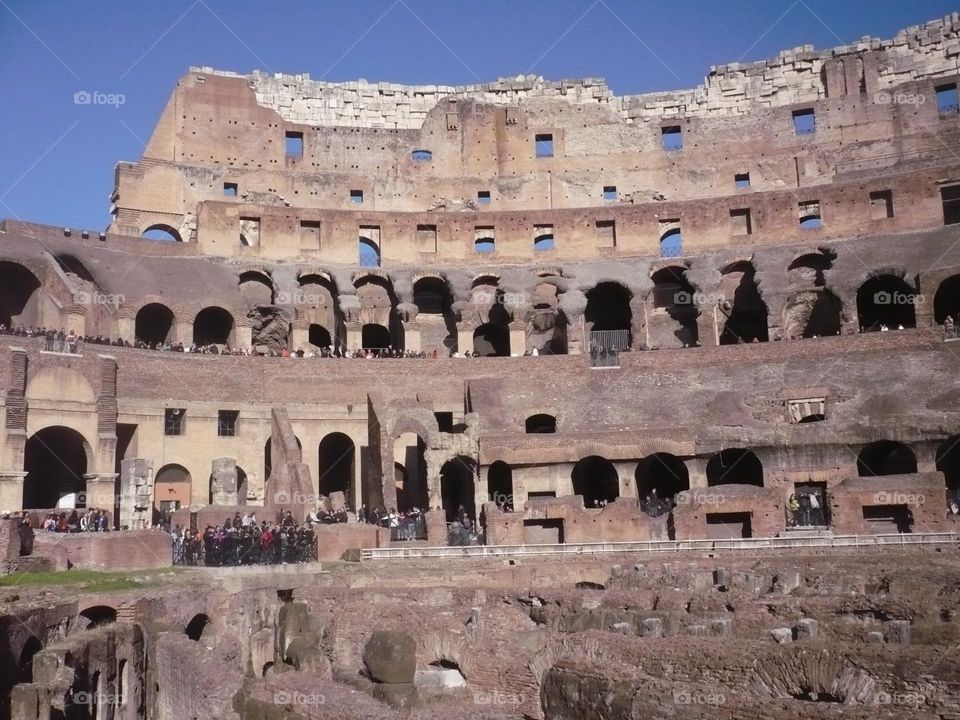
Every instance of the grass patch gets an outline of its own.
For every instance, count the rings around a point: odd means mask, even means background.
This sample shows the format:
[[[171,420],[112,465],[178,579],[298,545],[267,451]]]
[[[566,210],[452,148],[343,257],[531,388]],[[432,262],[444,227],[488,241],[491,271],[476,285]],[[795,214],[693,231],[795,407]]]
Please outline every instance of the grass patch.
[[[93,592],[105,592],[148,587],[170,579],[178,570],[166,568],[161,570],[114,572],[77,569],[64,571],[24,572],[0,577],[0,588],[33,587],[64,587]]]

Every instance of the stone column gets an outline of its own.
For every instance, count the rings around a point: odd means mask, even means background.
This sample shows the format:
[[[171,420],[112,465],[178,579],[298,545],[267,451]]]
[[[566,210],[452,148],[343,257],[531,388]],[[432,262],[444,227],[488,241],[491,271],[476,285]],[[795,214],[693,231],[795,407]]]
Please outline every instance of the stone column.
[[[193,342],[193,316],[186,318],[176,318],[173,330],[173,342],[177,342],[182,343],[185,347],[189,347]]]
[[[356,322],[346,323],[346,346],[349,351],[353,351],[362,348],[362,323]]]
[[[708,460],[705,458],[691,458],[684,461],[688,471],[690,488],[707,488],[706,468]]]
[[[713,347],[718,345],[717,328],[717,317],[716,315],[719,311],[715,305],[710,306],[698,306],[700,313],[696,319],[698,331],[698,340],[701,347]]]
[[[87,308],[80,305],[69,305],[63,309],[63,320],[62,325],[67,333],[72,332],[81,337],[86,335],[86,322]]]
[[[212,460],[211,479],[211,504],[233,506],[238,504],[237,495],[238,476],[235,458],[223,457]]]
[[[422,349],[421,332],[420,323],[416,321],[401,321],[404,335],[404,349],[408,351],[418,352]]]
[[[448,543],[448,536],[445,513],[443,510],[439,511],[432,510],[425,513],[425,518],[427,533],[427,541],[432,546],[446,546]]]
[[[154,480],[152,463],[148,460],[143,458],[130,458],[121,461],[119,509],[119,522],[121,527],[126,526],[132,528],[148,527],[152,523],[154,498]]]
[[[292,322],[290,344],[292,349],[302,348],[306,350],[309,343],[309,327],[310,323],[307,320],[299,319]]]
[[[243,318],[236,321],[235,324],[232,342],[230,344],[232,348],[250,348],[252,345],[252,326],[249,319]]]
[[[88,473],[83,476],[86,484],[84,504],[86,508],[96,508],[108,512],[111,526],[116,517],[117,501],[115,490],[116,473]]]
[[[27,473],[22,471],[0,471],[0,513],[16,511],[23,509],[23,493],[24,479]]]
[[[471,324],[465,323],[460,323],[457,330],[458,336],[458,353],[462,355],[465,352],[473,353],[474,348],[473,344],[475,327]]]
[[[579,315],[567,316],[567,352],[572,355],[581,354],[586,350],[586,340],[584,330],[584,316],[580,313]]]
[[[130,308],[122,308],[119,312],[114,337],[118,337],[123,339],[132,343],[135,339],[135,316]]]
[[[480,515],[484,504],[488,502],[489,492],[488,478],[489,466],[479,466],[478,473],[475,479],[475,505],[478,523],[480,519]]]
[[[514,321],[509,324],[509,334],[510,352],[512,356],[523,356],[526,351],[526,324],[522,321]]]

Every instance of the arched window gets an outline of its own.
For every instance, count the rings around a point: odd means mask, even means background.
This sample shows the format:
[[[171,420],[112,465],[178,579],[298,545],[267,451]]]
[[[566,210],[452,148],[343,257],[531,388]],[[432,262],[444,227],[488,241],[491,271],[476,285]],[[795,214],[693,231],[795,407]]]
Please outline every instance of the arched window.
[[[555,416],[547,414],[535,414],[527,418],[525,422],[525,430],[527,434],[550,433],[556,433],[557,429],[557,425]]]
[[[483,237],[475,239],[475,252],[480,253],[491,253],[495,251],[495,239],[491,237]]]
[[[195,317],[193,328],[193,343],[199,346],[215,344],[230,345],[234,328],[234,320],[232,315],[225,309],[213,306],[201,310]]]
[[[720,333],[719,345],[768,341],[767,308],[760,294],[755,277],[755,269],[751,263],[738,263],[725,270],[721,285],[725,292],[726,302],[721,308],[721,315],[726,318]]]
[[[698,333],[697,318],[699,311],[695,303],[695,291],[684,275],[685,267],[669,266],[656,271],[652,276],[654,287],[652,292],[653,310],[665,311],[666,317],[654,317],[649,324],[652,345],[660,347],[694,346],[698,344]]]
[[[362,347],[365,349],[384,349],[391,346],[391,339],[389,330],[384,326],[376,324],[365,324],[362,329]]]
[[[358,245],[359,261],[360,267],[380,267],[381,263],[381,255],[379,246],[373,241],[365,237],[360,237]]]
[[[791,296],[784,304],[783,318],[784,337],[788,339],[834,336],[840,334],[842,321],[840,300],[828,289],[818,289],[799,292]]]
[[[474,332],[474,349],[481,356],[510,356],[510,345],[509,328],[506,323],[496,322],[489,322],[478,327]]]
[[[209,617],[205,614],[200,613],[194,616],[185,627],[185,633],[187,637],[194,641],[199,641],[202,637],[206,629],[210,623]]]
[[[94,283],[95,281],[92,275],[83,263],[78,258],[73,255],[65,254],[59,254],[54,257],[64,273],[72,274],[83,280]]]
[[[555,249],[554,235],[551,233],[545,233],[536,236],[534,240],[534,247],[535,251],[543,251]]]
[[[412,151],[411,156],[414,162],[430,162],[432,159],[432,152],[429,150],[420,149]]]
[[[248,306],[272,305],[274,301],[274,288],[272,280],[264,273],[257,271],[246,271],[239,276],[239,288],[242,296]]]
[[[99,605],[90,607],[79,613],[78,624],[85,629],[116,623],[117,613],[116,609],[105,605]]]
[[[159,224],[148,227],[142,234],[142,238],[146,239],[173,242],[182,242],[182,239],[178,231],[169,225]]]
[[[352,505],[352,494],[351,489],[354,484],[355,458],[356,451],[354,442],[349,436],[339,432],[334,432],[325,436],[320,442],[318,470],[319,480],[319,494],[328,496],[334,492],[343,492],[348,506]]]
[[[955,322],[960,321],[960,273],[945,279],[939,286],[934,297],[934,316],[936,324],[943,324],[948,316],[952,317]]]
[[[308,343],[319,348],[327,348],[333,344],[329,331],[324,326],[317,324],[310,324],[308,334]]]
[[[38,320],[37,302],[41,283],[34,273],[18,263],[0,261],[0,324],[8,327],[25,326],[36,324]]]
[[[151,345],[164,343],[172,340],[175,318],[171,309],[159,303],[150,303],[139,309],[135,321],[135,338]]]
[[[955,435],[942,443],[938,448],[936,454],[936,470],[943,472],[948,502],[952,501],[960,505],[960,435]]]
[[[585,321],[591,323],[590,348],[600,347],[624,350],[632,345],[632,313],[630,305],[632,294],[627,288],[617,282],[602,282],[586,292],[587,304],[585,311]]]
[[[709,460],[706,468],[707,482],[709,488],[720,485],[737,484],[752,485],[763,488],[763,470],[761,461],[751,450],[732,448],[720,451]]]
[[[420,314],[443,314],[449,310],[451,302],[450,291],[446,284],[442,279],[434,277],[426,277],[418,280],[414,283],[414,290],[413,299],[418,308]]]
[[[683,239],[681,230],[678,228],[673,228],[663,233],[660,239],[660,257],[667,258],[679,257],[683,255]]]
[[[510,510],[514,509],[512,469],[508,464],[502,461],[495,461],[488,469],[487,477],[488,483],[488,494],[490,501],[494,502],[503,509]]]
[[[883,275],[873,278],[864,283],[857,292],[857,309],[861,332],[879,331],[885,329],[894,330],[901,326],[905,328],[916,328],[915,303],[915,295],[913,289],[903,280],[891,275]]]
[[[616,469],[610,461],[600,456],[590,456],[580,460],[573,468],[571,476],[574,494],[583,496],[585,508],[595,508],[606,502],[611,502],[619,497],[619,479]]]
[[[27,474],[24,480],[23,509],[44,509],[84,507],[85,477],[88,465],[88,445],[82,435],[75,430],[62,426],[52,426],[40,430],[26,442],[24,453],[24,468]]]
[[[635,474],[638,495],[646,511],[660,509],[655,507],[657,501],[671,501],[675,495],[689,489],[689,477],[688,470],[684,462],[677,457],[669,453],[656,453],[646,457],[638,463]]]
[[[463,457],[457,457],[445,463],[441,468],[441,496],[447,522],[453,522],[457,520],[462,508],[471,520],[476,520],[474,489],[475,464],[473,460]]]
[[[857,459],[857,471],[859,477],[868,477],[904,474],[915,474],[917,470],[917,463],[915,454],[907,445],[895,441],[883,440],[868,444],[860,452]]]

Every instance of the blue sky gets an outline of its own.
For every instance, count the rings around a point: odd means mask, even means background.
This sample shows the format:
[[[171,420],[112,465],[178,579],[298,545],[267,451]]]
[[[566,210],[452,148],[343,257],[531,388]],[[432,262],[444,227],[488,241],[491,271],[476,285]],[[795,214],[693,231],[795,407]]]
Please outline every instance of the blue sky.
[[[530,72],[547,78],[604,77],[617,94],[688,88],[700,83],[712,64],[763,59],[789,47],[810,43],[819,49],[852,42],[865,35],[888,38],[901,28],[957,11],[956,3],[933,0],[728,0],[673,0],[669,2],[628,0],[271,0],[0,0],[0,79],[6,95],[0,125],[0,216],[98,230],[106,226],[115,163],[137,160],[178,78],[192,65],[238,71],[309,72],[313,78],[340,81],[360,78],[407,83],[466,84]],[[123,95],[123,105],[84,105],[73,102],[76,92]]]

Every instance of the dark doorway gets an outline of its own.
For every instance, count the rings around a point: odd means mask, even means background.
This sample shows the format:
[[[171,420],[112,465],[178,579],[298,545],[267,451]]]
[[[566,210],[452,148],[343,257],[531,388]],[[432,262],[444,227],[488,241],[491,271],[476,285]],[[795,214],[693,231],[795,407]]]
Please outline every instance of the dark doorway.
[[[955,322],[960,321],[960,274],[948,278],[941,283],[934,297],[934,316],[936,324],[943,324],[947,316],[951,316]]]
[[[870,477],[903,474],[915,474],[917,470],[916,456],[909,447],[901,443],[894,441],[883,440],[868,444],[861,451],[857,459],[857,471],[859,477]]]
[[[726,272],[742,274],[734,292],[731,308],[719,340],[720,345],[743,343],[762,342],[768,341],[768,314],[767,307],[761,296],[755,278],[755,269],[751,263],[739,263]]]
[[[512,470],[508,464],[502,461],[496,461],[488,468],[488,493],[489,499],[503,509],[508,510],[514,510]]]
[[[711,458],[706,469],[708,487],[730,484],[742,484],[763,487],[763,471],[762,464],[757,456],[751,450],[732,448],[720,451]]]
[[[708,536],[711,539],[725,539],[748,538],[752,537],[752,521],[750,512],[740,513],[706,513]]]
[[[524,544],[532,545],[545,544],[564,544],[563,519],[535,519],[533,520],[524,520]]]
[[[317,324],[310,324],[308,334],[308,342],[312,345],[319,348],[327,348],[333,345],[330,333],[324,326]]]
[[[689,476],[686,464],[679,458],[669,453],[655,453],[643,459],[638,463],[635,475],[639,497],[644,510],[656,516],[673,507],[675,495],[689,489]]]
[[[474,490],[474,481],[475,465],[471,459],[459,457],[445,463],[440,470],[441,482],[441,495],[447,523],[458,520],[461,506],[465,511],[470,520],[476,521]]]
[[[866,281],[857,292],[857,307],[860,329],[864,332],[880,331],[886,328],[891,330],[916,327],[915,304],[914,290],[902,279],[889,275],[882,275]]]
[[[384,326],[377,324],[365,324],[362,329],[361,345],[365,349],[385,349],[391,347],[392,343],[389,330]]]
[[[193,343],[199,346],[215,344],[229,345],[234,327],[234,321],[232,315],[225,309],[218,307],[209,307],[200,311],[194,320],[193,333]]]
[[[574,494],[583,496],[585,508],[592,508],[599,507],[602,503],[611,502],[619,497],[619,479],[615,466],[608,460],[599,456],[589,456],[577,462],[572,471],[571,476]]]
[[[632,313],[630,304],[632,297],[631,292],[621,284],[614,282],[601,282],[586,293],[587,303],[584,318],[587,323],[592,323],[591,331],[626,331],[628,340],[627,345],[632,345]]]
[[[37,324],[38,320],[36,292],[40,287],[41,283],[33,273],[21,265],[12,262],[0,261],[0,323],[10,328],[20,325],[27,326]]]
[[[904,534],[912,532],[913,518],[907,505],[885,505],[881,506],[863,506],[862,513],[870,534]]]
[[[319,494],[328,496],[334,492],[344,492],[348,507],[352,507],[352,488],[354,479],[355,457],[355,445],[350,437],[342,433],[336,432],[329,434],[323,438],[319,446],[319,463],[318,467],[319,481]]]
[[[557,424],[555,416],[547,414],[537,414],[527,418],[525,422],[525,430],[527,434],[547,434],[556,433]]]
[[[24,481],[23,507],[27,509],[41,509],[56,508],[63,498],[65,507],[85,507],[85,481],[84,476],[87,472],[87,456],[85,439],[76,431],[62,426],[52,426],[39,431],[27,441],[24,456],[24,465],[27,475]]]
[[[152,303],[144,306],[137,313],[135,323],[135,338],[151,345],[164,343],[172,340],[175,317],[171,309],[159,303]]]
[[[496,322],[489,322],[478,327],[474,332],[474,350],[481,356],[510,356],[510,345],[509,328],[507,324]]]

